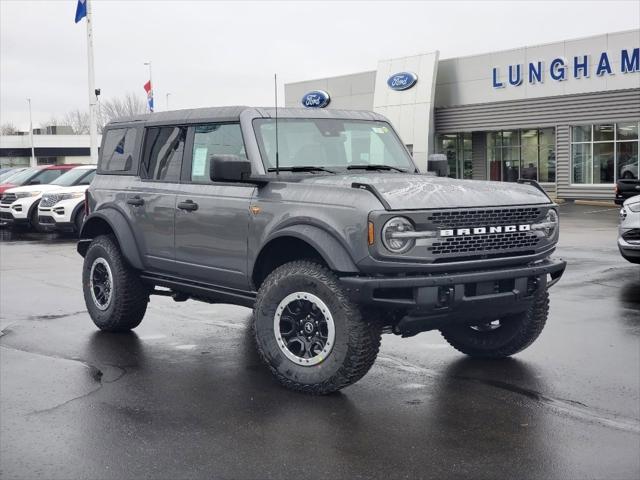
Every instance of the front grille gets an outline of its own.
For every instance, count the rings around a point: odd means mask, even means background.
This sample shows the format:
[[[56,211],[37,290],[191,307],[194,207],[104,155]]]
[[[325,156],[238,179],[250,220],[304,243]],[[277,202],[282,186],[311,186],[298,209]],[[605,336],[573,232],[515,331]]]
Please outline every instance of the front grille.
[[[8,212],[0,212],[0,219],[5,220],[12,220],[13,218],[12,214]]]
[[[17,200],[17,195],[13,193],[5,193],[0,201],[0,204],[6,205],[10,205],[11,204]]]
[[[58,203],[59,199],[59,195],[55,194],[47,194],[49,195],[44,195],[39,205],[42,207],[51,207],[57,203]]]
[[[541,214],[541,209],[537,207],[520,207],[518,208],[501,208],[476,210],[449,210],[430,213],[427,220],[441,228],[450,228],[516,224],[529,224],[540,218]]]
[[[453,237],[449,237],[433,244],[429,249],[435,255],[447,254],[466,253],[471,254],[481,252],[489,252],[499,250],[529,249],[538,243],[538,237],[532,232],[515,232],[513,233],[507,233]]]
[[[41,224],[55,224],[55,219],[54,221],[53,217],[47,216],[39,216],[38,218],[38,222]]]
[[[623,234],[622,237],[625,241],[630,242],[635,242],[640,241],[640,229],[631,229]]]

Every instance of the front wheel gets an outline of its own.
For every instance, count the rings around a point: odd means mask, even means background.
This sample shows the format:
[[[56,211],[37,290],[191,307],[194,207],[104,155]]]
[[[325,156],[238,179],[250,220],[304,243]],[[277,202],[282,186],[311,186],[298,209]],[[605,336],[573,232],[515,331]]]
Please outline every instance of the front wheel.
[[[446,341],[457,350],[472,357],[489,358],[504,358],[515,354],[525,349],[535,341],[545,326],[549,307],[549,296],[547,290],[537,294],[528,310],[520,314],[508,316],[493,321],[472,326],[460,325],[443,328],[441,332]]]
[[[103,235],[95,238],[88,248],[84,259],[83,270],[83,291],[86,306],[93,321],[100,330],[111,332],[119,332],[128,331],[139,325],[145,313],[149,299],[149,288],[142,283],[138,275],[126,262],[115,239],[112,235]]]
[[[281,266],[272,272],[265,280],[259,290],[253,314],[253,325],[256,344],[260,355],[276,378],[287,388],[313,394],[326,394],[336,391],[357,381],[365,375],[374,362],[380,346],[381,328],[380,322],[373,318],[363,318],[361,310],[347,298],[335,274],[325,267],[311,261],[295,261]]]

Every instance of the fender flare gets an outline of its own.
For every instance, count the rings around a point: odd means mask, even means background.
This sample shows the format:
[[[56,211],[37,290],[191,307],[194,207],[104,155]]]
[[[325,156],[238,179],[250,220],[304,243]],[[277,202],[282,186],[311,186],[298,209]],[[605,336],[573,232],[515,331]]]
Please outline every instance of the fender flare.
[[[331,234],[319,227],[308,224],[295,224],[286,227],[269,236],[267,241],[263,244],[261,249],[255,260],[257,260],[264,249],[272,240],[283,237],[294,237],[307,243],[319,253],[331,270],[341,272],[358,272],[359,270],[345,247]]]
[[[103,221],[107,223],[116,237],[122,253],[129,264],[134,268],[140,270],[144,268],[135,237],[124,215],[115,209],[104,209],[91,213],[85,220],[83,224],[77,248],[80,255],[84,256],[93,237],[90,231],[97,222]]]

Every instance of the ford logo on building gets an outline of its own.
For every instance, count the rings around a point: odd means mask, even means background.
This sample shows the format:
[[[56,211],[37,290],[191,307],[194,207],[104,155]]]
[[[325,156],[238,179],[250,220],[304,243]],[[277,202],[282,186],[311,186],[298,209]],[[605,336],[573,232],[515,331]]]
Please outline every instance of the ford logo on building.
[[[393,90],[400,91],[409,89],[415,85],[418,79],[417,75],[411,72],[402,72],[391,75],[387,81],[388,86]]]
[[[311,108],[323,108],[327,106],[330,102],[330,98],[329,94],[325,91],[321,90],[316,90],[307,93],[303,96],[301,102],[304,107]]]

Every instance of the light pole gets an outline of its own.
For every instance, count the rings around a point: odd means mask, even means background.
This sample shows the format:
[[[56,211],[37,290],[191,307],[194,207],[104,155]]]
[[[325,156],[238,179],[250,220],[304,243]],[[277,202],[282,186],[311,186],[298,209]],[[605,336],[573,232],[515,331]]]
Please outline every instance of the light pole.
[[[33,167],[37,166],[37,162],[35,156],[34,141],[33,134],[32,111],[31,102],[31,98],[26,98],[29,106],[29,129],[30,135],[31,151],[31,155],[30,166]]]
[[[171,95],[170,91],[169,93],[166,93],[166,108],[168,112],[169,109],[169,96]]]

